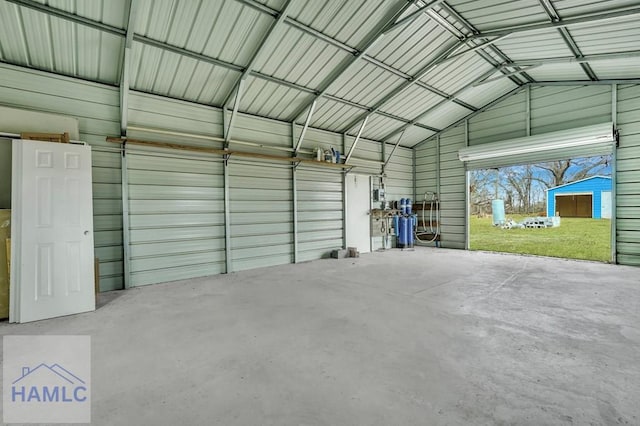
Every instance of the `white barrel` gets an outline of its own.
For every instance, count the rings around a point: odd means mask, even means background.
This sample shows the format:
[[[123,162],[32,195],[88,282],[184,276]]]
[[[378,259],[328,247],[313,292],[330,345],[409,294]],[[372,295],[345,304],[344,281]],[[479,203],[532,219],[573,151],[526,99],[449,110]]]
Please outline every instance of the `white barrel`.
[[[494,226],[501,225],[505,223],[505,210],[504,201],[498,199],[492,201],[492,217]]]

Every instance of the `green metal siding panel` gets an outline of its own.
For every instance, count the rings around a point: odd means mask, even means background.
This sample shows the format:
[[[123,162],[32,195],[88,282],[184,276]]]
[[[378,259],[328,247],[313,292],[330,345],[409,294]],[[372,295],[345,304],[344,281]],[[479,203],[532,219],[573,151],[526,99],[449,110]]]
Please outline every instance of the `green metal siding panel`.
[[[234,271],[289,263],[293,262],[293,225],[291,168],[280,164],[235,162],[233,160],[229,162],[231,227],[231,252]]]
[[[536,87],[531,89],[531,131],[532,135],[586,126],[611,121],[611,87],[607,85],[593,85],[595,86],[547,87]]]
[[[298,208],[298,261],[307,261],[327,257],[331,250],[343,247],[342,188],[342,174],[335,171],[318,171],[301,168],[297,170]]]
[[[493,107],[469,120],[469,146],[526,136],[526,92],[521,92],[508,98]]]
[[[129,203],[131,270],[131,286],[139,286],[224,272],[224,222],[222,164],[216,156],[201,156],[197,158],[164,158],[156,155],[162,150],[128,153],[129,181]]]
[[[441,211],[441,246],[449,248],[465,248],[465,213],[464,198],[466,181],[464,164],[457,159],[457,151],[465,146],[464,127],[458,126],[440,136],[440,195],[441,201],[440,205]],[[456,153],[455,157],[450,154]]]
[[[385,169],[386,178],[385,178],[386,200],[398,200],[401,198],[413,198],[413,174],[412,170],[413,166],[412,150],[408,148],[398,147]],[[387,159],[390,154],[393,146],[387,143],[386,150]]]
[[[427,143],[422,145],[416,149],[416,196],[418,200],[423,199],[426,192],[437,192],[437,156],[436,141],[432,140]]]
[[[119,94],[117,89],[80,80],[63,77],[8,65],[0,64],[0,104],[30,110],[48,112],[72,116],[78,119],[80,138],[93,146],[92,160],[94,223],[94,243],[96,256],[100,257],[100,291],[106,291],[122,288],[122,238],[120,184],[120,155],[116,152],[101,152],[105,147],[114,148],[114,144],[105,143],[105,136],[119,135]]]
[[[617,262],[623,264],[640,266],[640,214],[640,84],[631,86],[619,86],[618,91],[618,126],[620,133],[620,143],[617,151],[616,202],[616,214]]]

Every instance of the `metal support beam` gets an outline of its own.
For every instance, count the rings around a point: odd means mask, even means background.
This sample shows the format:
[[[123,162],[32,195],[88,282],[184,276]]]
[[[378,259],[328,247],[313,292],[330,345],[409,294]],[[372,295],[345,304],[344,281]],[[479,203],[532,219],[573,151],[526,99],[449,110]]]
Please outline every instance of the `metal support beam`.
[[[470,246],[470,227],[469,223],[470,219],[470,172],[464,164],[465,172],[465,195],[464,199],[465,205],[465,220],[464,224],[465,232],[465,250],[469,250]],[[464,123],[465,147],[469,147],[470,143],[469,138],[469,121],[467,118]]]
[[[486,80],[479,81],[473,84],[474,88],[482,85],[487,84],[517,75],[525,73],[530,70],[537,68],[541,66],[540,64],[533,65],[529,65],[516,70],[508,72],[504,71],[506,68],[510,68],[512,67],[517,68],[512,63],[499,67],[503,74],[494,78],[484,79]]]
[[[121,148],[122,149],[121,158],[121,188],[122,222],[123,252],[123,286],[125,290],[131,287],[131,281],[130,279],[131,271],[130,235],[129,204],[128,163],[128,159],[126,151],[126,143],[124,143]]]
[[[133,24],[135,21],[135,12],[136,8],[133,0],[126,0],[125,5],[125,15],[127,19],[127,26],[125,39],[121,56],[122,63],[120,73],[120,114],[121,136],[126,136],[128,121],[128,102],[132,49],[133,37],[134,33]]]
[[[358,142],[367,123],[369,116],[365,117],[358,131],[354,141],[345,159],[345,163],[346,165],[349,161],[354,152]]]
[[[292,219],[293,225],[293,263],[298,263],[299,258],[298,251],[299,244],[298,241],[298,202],[297,179],[297,167],[291,167],[292,175],[292,209],[293,215]],[[298,149],[295,138],[295,123],[291,122],[291,132],[292,146],[295,147],[292,156],[295,157]]]
[[[386,167],[393,156],[396,150],[399,145],[402,138],[404,134],[404,131],[402,131],[397,140],[391,152],[388,157],[384,162],[383,167],[383,174]],[[383,144],[383,147],[387,145],[385,144],[387,143]]]
[[[126,30],[106,24],[59,9],[31,0],[5,0],[8,2],[56,17],[95,29],[115,35],[124,37],[126,34]]]
[[[600,61],[606,61],[618,59],[636,58],[640,57],[640,50],[632,51],[587,55],[576,57],[539,58],[525,59],[509,64],[506,64],[501,67],[506,68],[517,66],[521,67],[537,65],[557,64],[574,63],[582,63]]]
[[[121,136],[126,137],[128,124],[128,103],[131,56],[133,35],[133,23],[135,20],[135,8],[134,0],[127,0],[125,4],[125,13],[127,24],[124,46],[121,54],[122,62],[120,73],[120,128]],[[128,163],[126,142],[121,146],[121,188],[122,224],[123,254],[123,286],[126,290],[131,287],[131,264],[130,235],[129,191],[128,176]]]
[[[611,259],[612,263],[617,264],[617,192],[616,188],[617,184],[617,141],[614,141],[612,149],[611,167],[612,185],[612,191],[611,196],[612,200],[611,213]],[[612,84],[611,103],[612,122],[614,123],[614,127],[617,131],[617,84]]]
[[[347,205],[346,182],[347,174],[342,172],[342,248],[345,249],[347,248],[347,241],[346,243],[347,235],[347,222],[346,211]],[[347,136],[344,132],[342,135],[342,141],[341,152],[345,152],[346,148],[346,140]]]
[[[234,105],[231,116],[228,123],[225,127],[224,134],[225,132],[225,138],[224,147],[226,150],[229,146],[230,139],[234,121],[236,116],[238,112],[240,101],[244,87],[245,80],[240,80],[236,90],[236,94],[235,98]],[[225,107],[226,110],[226,104]]]
[[[594,81],[586,80],[578,80],[556,81],[539,81],[529,84],[532,86],[577,86],[600,85],[623,84],[628,84],[632,85],[636,84],[640,84],[640,79],[636,78],[634,79],[611,79]]]
[[[348,71],[362,56],[366,54],[381,37],[391,29],[398,19],[413,3],[404,0],[400,0],[399,4],[390,13],[391,16],[387,16],[382,23],[368,35],[366,40],[355,56],[343,65],[334,70],[322,83],[317,94],[311,102],[315,102],[326,93],[330,86]],[[293,115],[295,121],[306,109],[310,107],[311,103],[308,103],[301,106]]]
[[[526,136],[530,136],[531,134],[531,86],[527,85],[525,92],[526,97],[525,100],[525,109],[526,107],[525,117],[526,123],[525,121],[526,131]]]
[[[420,7],[412,13],[394,23],[388,30],[390,31],[410,23],[427,11],[436,6],[445,0],[436,0],[424,6]]]
[[[230,183],[229,170],[228,157],[225,156],[225,160],[223,163],[224,204],[224,217],[225,239],[225,273],[229,273],[233,272],[233,268],[231,244],[231,230],[230,197]],[[226,111],[223,111],[223,133],[227,127],[227,122],[228,120]],[[225,133],[225,141],[227,135]]]
[[[264,51],[265,47],[275,32],[283,23],[288,13],[293,2],[292,0],[287,0],[287,1],[277,17],[265,35],[246,66],[244,70],[232,89],[227,96],[223,104],[228,106],[234,93],[240,93],[239,88],[250,74],[254,67],[257,60]],[[240,102],[240,97],[236,96],[236,104]]]
[[[640,7],[636,6],[629,6],[616,9],[610,12],[586,14],[564,19],[557,22],[544,22],[527,24],[486,31],[473,35],[468,39],[480,39],[491,36],[506,36],[528,32],[537,31],[548,29],[577,26],[606,21],[613,20],[620,18],[631,18],[636,15],[640,14]]]
[[[302,129],[297,143],[294,140],[294,156],[296,156],[302,144],[305,135],[310,123],[316,104],[315,100],[310,106],[304,125]],[[292,121],[292,127],[294,124]]]
[[[417,170],[416,172],[417,158],[416,149],[412,149],[412,171],[413,193],[413,200],[417,200]]]

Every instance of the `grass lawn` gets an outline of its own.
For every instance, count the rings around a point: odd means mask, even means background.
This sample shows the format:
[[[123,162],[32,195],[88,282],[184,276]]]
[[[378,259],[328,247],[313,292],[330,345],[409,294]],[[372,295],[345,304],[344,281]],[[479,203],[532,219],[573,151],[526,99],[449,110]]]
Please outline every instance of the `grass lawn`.
[[[492,217],[483,218],[470,217],[470,249],[475,250],[482,250],[547,256],[578,259],[602,261],[611,261],[611,220],[605,219],[561,218],[561,226],[556,228],[536,229],[512,229],[506,230],[492,226]],[[511,218],[518,223],[526,216],[514,215],[507,215],[507,219]]]

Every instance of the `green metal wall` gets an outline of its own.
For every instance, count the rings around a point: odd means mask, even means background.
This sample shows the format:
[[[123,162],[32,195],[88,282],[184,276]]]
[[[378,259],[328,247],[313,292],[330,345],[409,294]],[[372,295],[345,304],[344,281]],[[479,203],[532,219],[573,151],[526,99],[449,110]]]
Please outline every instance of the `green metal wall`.
[[[617,153],[616,197],[617,253],[618,263],[640,266],[640,84],[632,86],[619,86],[617,92],[617,123],[620,134],[620,143]]]
[[[465,146],[464,126],[460,126],[440,136],[439,141],[439,179],[440,187],[439,191],[440,209],[441,246],[447,248],[454,248],[465,249],[466,220],[465,193],[466,179],[464,165],[458,159],[458,150]]]
[[[110,145],[105,142],[105,136],[119,135],[119,93],[117,89],[84,81],[28,70],[23,68],[0,64],[0,104],[12,107],[72,116],[78,118],[79,124],[80,138],[93,146],[94,243],[95,247],[95,255],[100,258],[100,289],[104,291],[121,288],[123,284],[122,270],[123,266],[120,182],[120,156],[117,152],[109,151]]]
[[[385,169],[385,178],[386,196],[387,200],[398,200],[401,198],[413,198],[413,152],[410,148],[398,147],[389,161]],[[393,149],[393,145],[386,143],[385,152],[386,150],[385,160],[388,159]]]
[[[258,164],[236,163],[232,161],[229,166],[231,211],[231,242],[233,271],[290,263],[293,261],[293,240],[292,183],[290,166],[271,164]]]

